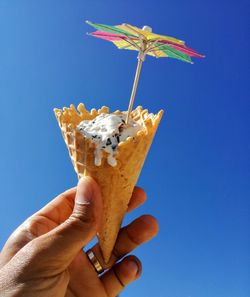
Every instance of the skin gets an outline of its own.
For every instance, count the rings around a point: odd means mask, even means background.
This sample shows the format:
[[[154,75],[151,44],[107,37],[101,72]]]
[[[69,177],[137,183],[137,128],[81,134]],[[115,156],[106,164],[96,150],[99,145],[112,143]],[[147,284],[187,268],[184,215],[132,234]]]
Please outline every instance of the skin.
[[[143,243],[153,238],[158,233],[158,225],[156,219],[149,215],[143,215],[127,226],[121,229],[112,255],[108,265],[103,262],[99,245],[90,248],[106,271],[99,277],[82,248],[91,241],[97,232],[102,212],[102,200],[99,186],[91,177],[84,177],[79,182],[77,188],[73,188],[61,194],[39,211],[26,220],[10,237],[6,243],[0,255],[0,296],[9,297],[30,296],[43,297],[110,297],[117,296],[127,285],[140,277],[142,270],[142,265],[138,258],[126,255]],[[145,192],[140,187],[135,187],[127,211],[131,211],[143,203],[146,198]]]

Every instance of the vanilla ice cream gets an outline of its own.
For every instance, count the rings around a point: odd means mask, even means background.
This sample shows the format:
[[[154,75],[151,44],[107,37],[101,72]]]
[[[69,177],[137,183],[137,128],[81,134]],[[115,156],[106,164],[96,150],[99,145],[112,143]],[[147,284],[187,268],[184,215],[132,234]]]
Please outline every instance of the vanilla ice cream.
[[[128,137],[132,137],[136,135],[138,131],[142,129],[144,126],[137,122],[132,119],[129,120],[128,124],[125,123],[126,118],[126,114],[112,114],[102,113],[92,120],[84,120],[77,126],[77,130],[94,143],[96,147],[95,152],[95,165],[100,167],[102,160],[102,155],[103,151],[107,152],[108,156],[107,161],[109,165],[114,166],[118,165],[115,157],[116,155],[119,143],[126,140]]]

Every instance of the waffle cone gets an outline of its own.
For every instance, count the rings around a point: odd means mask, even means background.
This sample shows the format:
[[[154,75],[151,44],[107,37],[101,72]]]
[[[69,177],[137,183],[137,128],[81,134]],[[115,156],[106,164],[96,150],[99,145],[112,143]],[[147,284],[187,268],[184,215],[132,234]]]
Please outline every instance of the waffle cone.
[[[77,173],[79,178],[86,175],[94,178],[100,186],[103,199],[103,210],[102,221],[97,235],[104,260],[107,264],[110,258],[118,233],[130,199],[152,141],[163,113],[161,110],[157,115],[149,114],[147,110],[143,110],[139,105],[130,115],[135,120],[140,120],[144,127],[134,137],[130,137],[125,141],[119,143],[116,158],[117,164],[114,168],[107,163],[107,154],[104,152],[101,166],[95,166],[94,161],[94,157],[95,145],[76,130],[77,125],[83,120],[91,120],[102,113],[109,113],[109,109],[105,106],[98,110],[92,109],[89,113],[85,108],[83,104],[80,104],[77,111],[73,105],[68,108],[54,110],[64,139],[66,143],[74,168]],[[120,114],[123,112],[117,111],[113,114]]]

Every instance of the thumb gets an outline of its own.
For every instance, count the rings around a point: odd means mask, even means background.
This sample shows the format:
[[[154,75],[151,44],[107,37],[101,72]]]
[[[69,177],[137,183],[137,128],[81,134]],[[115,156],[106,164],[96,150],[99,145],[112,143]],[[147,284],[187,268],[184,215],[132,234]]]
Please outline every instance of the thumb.
[[[62,225],[58,227],[57,233],[63,236],[65,241],[69,240],[70,244],[74,243],[82,247],[88,243],[95,235],[98,229],[102,212],[102,201],[100,188],[93,178],[89,177],[84,177],[79,180],[77,188],[74,207],[73,211],[71,215]]]
[[[101,217],[102,211],[102,201],[100,189],[97,183],[90,177],[84,177],[79,180],[76,193],[73,211],[69,218],[56,228],[44,235],[36,239],[37,241],[36,247],[38,254],[49,261],[51,259],[56,259],[58,264],[63,262],[63,265],[68,265],[82,248],[94,237],[97,232]]]

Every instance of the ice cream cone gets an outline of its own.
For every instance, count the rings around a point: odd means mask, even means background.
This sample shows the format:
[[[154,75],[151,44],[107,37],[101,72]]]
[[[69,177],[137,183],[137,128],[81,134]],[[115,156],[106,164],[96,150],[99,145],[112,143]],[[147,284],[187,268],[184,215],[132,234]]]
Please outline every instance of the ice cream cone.
[[[94,162],[95,155],[95,144],[89,139],[83,136],[76,128],[79,123],[84,120],[92,120],[102,113],[109,113],[109,109],[105,106],[98,110],[93,109],[89,113],[85,108],[83,104],[79,104],[78,112],[72,104],[69,108],[59,109],[55,109],[55,114],[62,132],[62,134],[68,148],[71,159],[79,178],[86,175],[91,176],[95,179],[100,186],[103,199],[103,211],[102,222],[98,233],[98,237],[104,260],[107,264],[110,258],[123,218],[126,212],[131,195],[138,178],[147,154],[164,111],[160,111],[157,115],[149,114],[147,110],[143,110],[142,107],[138,107],[130,114],[134,120],[139,121],[143,124],[143,129],[138,132],[134,137],[130,137],[125,141],[119,143],[116,157],[117,165],[113,167],[108,164],[107,159],[107,153],[104,152],[102,162],[100,166],[96,166]],[[123,112],[117,111],[113,114],[120,114]]]

